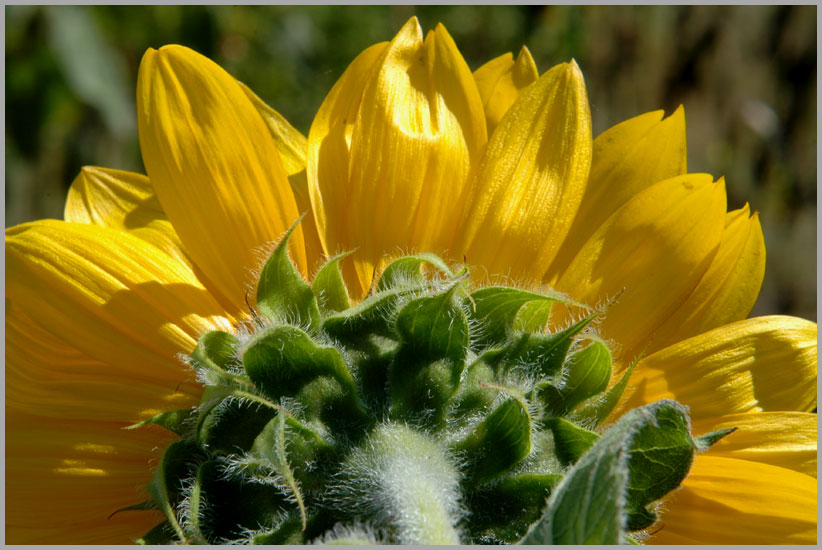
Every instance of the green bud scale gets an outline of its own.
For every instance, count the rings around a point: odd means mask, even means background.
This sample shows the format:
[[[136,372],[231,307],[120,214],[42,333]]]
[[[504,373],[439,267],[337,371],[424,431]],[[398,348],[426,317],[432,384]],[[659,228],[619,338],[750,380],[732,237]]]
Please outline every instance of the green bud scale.
[[[367,298],[352,307],[338,265],[343,255],[328,260],[309,285],[290,262],[287,247],[292,227],[265,264],[258,283],[254,328],[233,334],[215,331],[203,334],[189,358],[205,388],[200,406],[190,410],[165,412],[132,427],[154,423],[181,435],[165,452],[148,489],[151,499],[128,510],[160,509],[167,519],[137,541],[143,543],[373,544],[526,543],[530,544],[635,543],[657,519],[653,504],[682,483],[696,452],[710,445],[726,432],[692,438],[685,407],[665,400],[630,412],[606,430],[601,429],[627,384],[630,369],[609,389],[612,367],[610,350],[595,334],[593,314],[555,333],[545,331],[552,305],[564,297],[508,287],[471,288],[466,270],[456,273],[440,258],[430,254],[407,256],[390,262]]]

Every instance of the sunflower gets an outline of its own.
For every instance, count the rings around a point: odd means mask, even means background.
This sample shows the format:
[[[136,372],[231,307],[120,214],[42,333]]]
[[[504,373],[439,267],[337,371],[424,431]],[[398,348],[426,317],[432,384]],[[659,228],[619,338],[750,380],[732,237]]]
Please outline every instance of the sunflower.
[[[738,429],[698,456],[681,488],[665,497],[662,517],[649,539],[653,543],[816,543],[816,334],[816,323],[781,315],[748,319],[764,274],[765,248],[757,215],[746,207],[728,213],[723,180],[687,172],[684,111],[648,113],[623,122],[593,139],[585,85],[576,62],[558,65],[540,76],[528,50],[494,59],[472,73],[442,25],[424,37],[414,17],[390,41],[367,48],[351,64],[324,100],[306,137],[213,62],[180,45],[147,51],[140,66],[137,97],[140,143],[147,176],[104,168],[85,167],[69,189],[64,221],[41,220],[6,230],[6,423],[7,543],[128,543],[160,521],[157,513],[111,513],[146,498],[143,488],[174,435],[155,425],[125,432],[122,428],[167,410],[197,406],[203,389],[179,357],[191,353],[203,333],[234,330],[249,318],[248,293],[272,245],[305,212],[290,238],[289,255],[304,277],[314,273],[325,256],[353,250],[343,264],[348,290],[356,302],[368,294],[378,273],[401,252],[433,252],[452,261],[467,260],[476,279],[517,281],[522,286],[545,287],[605,311],[597,330],[610,343],[615,365],[612,385],[635,362],[626,392],[612,417],[667,397],[688,405],[695,432]],[[571,307],[552,312],[551,325],[560,326],[575,315]]]

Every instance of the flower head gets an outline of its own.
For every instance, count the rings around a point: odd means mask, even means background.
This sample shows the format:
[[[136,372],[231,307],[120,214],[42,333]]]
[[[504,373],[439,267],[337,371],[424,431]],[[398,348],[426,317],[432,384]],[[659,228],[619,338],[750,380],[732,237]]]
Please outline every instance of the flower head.
[[[314,344],[317,315],[327,320],[352,304],[367,312],[374,299],[417,276],[423,263],[445,275],[433,283],[434,298],[411,290],[391,314],[391,334],[393,355],[417,346],[417,310],[438,307],[453,317],[437,334],[465,325],[457,371],[448,371],[452,343],[424,369],[429,377],[455,377],[444,398],[452,409],[466,404],[464,365],[493,348],[492,327],[464,312],[483,295],[462,295],[467,275],[476,288],[512,280],[532,292],[506,322],[529,334],[527,313],[539,334],[584,327],[596,318],[582,348],[573,347],[555,383],[521,371],[479,380],[479,425],[490,434],[513,411],[535,421],[518,428],[524,439],[559,430],[596,396],[611,398],[608,440],[616,443],[628,411],[668,398],[688,406],[694,434],[735,431],[696,456],[680,490],[666,495],[650,524],[651,542],[718,543],[816,542],[816,324],[783,316],[747,319],[764,275],[765,249],[757,216],[748,207],[727,213],[724,182],[686,171],[684,111],[644,113],[593,138],[583,75],[574,60],[539,75],[528,51],[496,58],[472,73],[442,25],[425,35],[413,17],[389,43],[375,44],[357,56],[322,103],[306,139],[248,89],[209,60],[179,45],[145,53],[138,80],[138,117],[141,148],[147,176],[102,168],[84,168],[71,187],[63,221],[44,220],[7,229],[7,465],[9,542],[129,542],[163,518],[150,512],[114,512],[149,497],[141,490],[152,478],[151,462],[164,475],[181,445],[172,434],[156,425],[126,431],[121,428],[151,418],[163,427],[184,428],[164,412],[209,403],[200,383],[228,389],[231,399],[261,400],[232,362],[240,357],[251,382],[282,398],[265,419],[276,472],[257,473],[306,519],[300,488],[311,485],[314,453],[295,466],[286,458],[302,452],[284,444],[286,429],[308,440],[371,406],[334,395],[337,419],[325,409],[327,383],[300,403],[279,391],[291,382],[255,368],[256,351],[302,342],[283,368],[308,360],[293,378],[319,368],[344,397],[362,395],[368,380],[344,374],[365,348],[342,344],[340,358]],[[405,459],[402,445],[430,449],[432,478],[480,486],[493,478],[496,491],[508,490],[495,469],[480,460],[463,467],[448,454],[482,447],[481,435],[456,437],[448,451],[395,422],[380,424],[369,439],[332,463],[345,465],[336,497],[344,509],[355,472],[387,472]],[[391,399],[418,417],[449,423],[446,407],[412,394],[418,382],[390,373]],[[603,385],[575,400],[569,398],[574,359],[601,349],[608,357]],[[530,441],[516,463],[522,474],[545,448]],[[538,430],[533,404],[549,393],[555,401]],[[459,517],[468,504],[448,491],[442,508]],[[327,530],[343,538],[372,530],[352,524]],[[251,471],[256,466],[245,456],[224,459],[236,470]],[[483,348],[466,335],[476,321],[488,343]],[[191,510],[199,492],[190,488],[177,495]],[[198,528],[196,516],[180,516],[179,531]],[[291,520],[284,505],[269,512],[282,525]],[[324,343],[346,338],[323,326]],[[450,266],[465,261],[471,275],[454,273]],[[198,381],[181,357],[201,370]],[[152,493],[155,505],[175,499]],[[205,461],[197,475],[218,466]],[[555,485],[558,495],[574,480]]]

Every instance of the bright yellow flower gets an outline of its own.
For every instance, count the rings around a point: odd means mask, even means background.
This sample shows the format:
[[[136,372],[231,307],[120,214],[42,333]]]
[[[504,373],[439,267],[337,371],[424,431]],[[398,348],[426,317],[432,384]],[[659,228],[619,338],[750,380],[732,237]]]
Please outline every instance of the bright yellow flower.
[[[615,345],[614,356],[623,371],[641,353],[618,413],[666,397],[688,404],[696,433],[729,427],[740,428],[697,458],[681,490],[669,495],[652,543],[816,543],[816,376],[816,323],[778,316],[744,320],[756,299],[764,272],[765,250],[758,218],[746,208],[727,213],[724,183],[704,174],[687,174],[684,111],[648,113],[621,123],[593,140],[583,76],[573,60],[539,75],[528,51],[496,58],[472,73],[442,25],[425,36],[412,18],[391,42],[374,45],[355,59],[321,105],[307,139],[213,62],[179,45],[146,52],[138,81],[138,121],[146,176],[103,168],[85,168],[70,187],[64,221],[42,220],[6,230],[6,523],[8,543],[127,543],[144,533],[160,519],[151,513],[110,513],[140,500],[160,453],[173,437],[156,426],[125,432],[121,428],[164,410],[197,405],[201,388],[177,357],[191,352],[200,334],[213,329],[229,330],[247,318],[246,294],[266,252],[303,211],[309,212],[291,239],[290,254],[303,274],[310,275],[324,256],[356,248],[346,274],[353,296],[362,297],[387,258],[402,251],[431,251],[475,266],[475,273],[552,287],[579,302],[606,307],[600,333]]]

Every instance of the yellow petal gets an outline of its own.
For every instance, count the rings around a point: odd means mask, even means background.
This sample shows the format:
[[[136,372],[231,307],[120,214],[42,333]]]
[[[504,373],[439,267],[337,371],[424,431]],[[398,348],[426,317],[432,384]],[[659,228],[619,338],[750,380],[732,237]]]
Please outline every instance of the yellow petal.
[[[604,305],[615,299],[606,309],[601,326],[602,334],[617,344],[616,357],[632,357],[655,329],[683,303],[703,276],[719,246],[723,228],[726,205],[724,185],[721,181],[714,183],[709,175],[690,174],[660,182],[637,194],[609,218],[585,244],[554,286],[578,301],[592,305]]]
[[[365,50],[351,63],[326,97],[312,123],[308,139],[307,172],[309,196],[320,240],[325,253],[330,255],[354,249],[347,248],[352,241],[349,232],[349,215],[355,222],[358,211],[362,219],[362,211],[350,204],[348,193],[349,153],[352,133],[366,80],[389,43],[378,43]],[[368,282],[360,282],[350,263],[342,263],[346,271],[346,278],[356,289],[355,294],[362,294],[368,286]]]
[[[680,107],[669,117],[663,119],[663,111],[650,112],[620,123],[599,135],[593,142],[592,164],[589,181],[577,215],[559,252],[547,275],[549,279],[553,279],[565,269],[578,251],[590,237],[610,216],[635,195],[657,182],[686,173],[686,138],[684,109]]]
[[[651,544],[673,544],[690,541],[701,544],[815,544],[817,523],[816,480],[812,477],[779,467],[736,459],[700,455],[695,458],[692,468],[681,489],[666,498],[661,521],[650,530],[658,530],[647,542]]]
[[[236,81],[212,61],[182,46],[166,46],[158,51],[148,50],[141,63],[138,79],[138,119],[141,149],[146,170],[162,206],[194,261],[233,303],[242,304],[252,280],[250,272],[261,264],[258,249],[280,239],[283,233],[300,215],[271,134],[256,109]],[[298,228],[291,241],[291,256],[305,274],[306,262],[302,231]]]
[[[798,412],[761,412],[724,415],[720,417],[701,419],[693,422],[693,432],[698,435],[721,429],[738,428],[735,432],[725,437],[711,447],[708,452],[710,456],[719,456],[769,464],[793,470],[813,477],[817,476],[817,414]]]
[[[78,421],[67,419],[49,419],[7,410],[6,421],[6,494],[14,504],[6,507],[6,544],[129,544],[162,520],[160,513],[138,512],[121,512],[108,519],[115,510],[149,499],[143,488],[151,479],[150,463],[158,460],[162,451],[176,436],[154,426],[132,431],[123,430],[124,423]]]
[[[523,46],[515,62],[510,52],[494,59],[481,66],[473,73],[482,101],[486,117],[488,135],[491,135],[503,116],[514,102],[522,90],[539,78],[537,67],[528,49]]]
[[[746,317],[755,304],[765,272],[765,246],[762,232],[757,213],[750,217],[747,203],[743,209],[728,212],[720,246],[710,266],[695,289],[677,311],[667,318],[663,325],[655,331],[652,342],[645,352],[650,353],[676,342]]]
[[[794,317],[768,316],[735,322],[675,344],[642,359],[634,369],[626,395],[619,407],[621,412],[665,398],[674,399],[690,407],[690,416],[696,420],[736,413],[763,411],[811,411],[816,404],[817,328],[815,323]]]
[[[242,311],[236,305],[220,294],[219,290],[193,262],[184,249],[179,237],[163,211],[147,177],[136,173],[105,168],[87,166],[82,168],[70,187],[65,207],[64,218],[67,222],[93,224],[129,232],[155,246],[194,272],[203,284],[227,310],[236,315]]]
[[[274,140],[289,181],[299,212],[306,214],[300,225],[304,236],[307,261],[310,273],[315,268],[317,263],[323,257],[323,250],[317,231],[315,219],[311,206],[306,175],[306,165],[307,139],[296,129],[279,113],[270,107],[244,84],[240,83],[242,88],[262,117],[268,128]]]
[[[144,241],[128,233],[97,226],[47,220],[11,228],[6,231],[6,296],[12,307],[21,307],[33,321],[90,357],[107,364],[119,364],[138,375],[163,377],[167,380],[179,380],[184,369],[177,357],[178,353],[190,353],[203,332],[216,329],[231,330],[230,322],[222,315],[222,309],[202,286],[192,272]]]
[[[591,125],[589,108],[583,78],[578,66],[573,62],[553,67],[535,83],[523,91],[505,115],[491,138],[481,164],[463,218],[463,247],[469,264],[481,266],[491,275],[505,275],[539,281],[553,258],[572,222],[585,189],[591,159]]]
[[[178,369],[153,368],[151,364],[144,365],[141,371],[135,372],[126,361],[107,364],[89,357],[38,325],[25,315],[20,305],[6,300],[6,353],[5,357],[6,407],[38,416],[78,420],[137,422],[165,410],[186,408],[196,405],[202,390],[199,384],[195,384],[191,374]]]
[[[479,94],[470,71],[444,27],[440,25],[423,40],[417,18],[412,18],[386,48],[366,84],[351,136],[348,171],[346,208],[362,213],[349,219],[349,241],[337,243],[345,249],[360,247],[352,256],[361,282],[368,284],[373,273],[385,256],[398,253],[401,249],[443,252],[450,247],[467,193],[471,166],[477,161],[486,140],[485,121]]]

